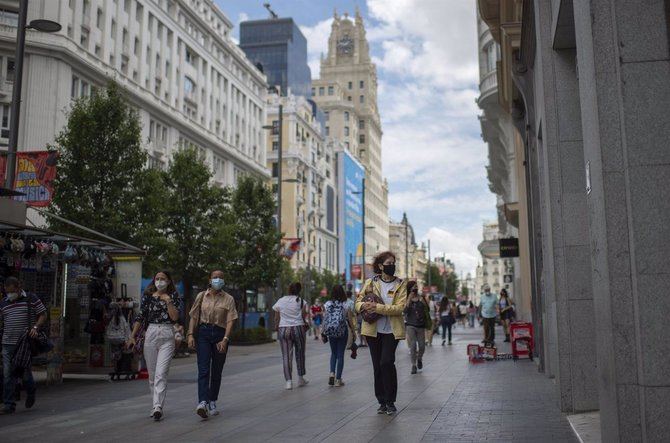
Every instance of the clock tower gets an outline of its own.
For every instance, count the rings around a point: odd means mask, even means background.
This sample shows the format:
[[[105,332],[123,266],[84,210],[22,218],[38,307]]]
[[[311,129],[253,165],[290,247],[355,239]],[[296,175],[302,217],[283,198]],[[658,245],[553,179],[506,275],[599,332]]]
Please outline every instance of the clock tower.
[[[365,168],[366,175],[365,198],[365,215],[366,235],[365,262],[369,263],[376,253],[388,249],[388,190],[386,182],[382,176],[381,122],[377,105],[377,83],[376,66],[372,63],[363,20],[357,7],[353,21],[346,12],[342,17],[335,12],[328,44],[328,54],[321,59],[320,79],[313,81],[313,99],[327,115],[326,128],[326,135],[343,143],[346,149],[356,157]]]

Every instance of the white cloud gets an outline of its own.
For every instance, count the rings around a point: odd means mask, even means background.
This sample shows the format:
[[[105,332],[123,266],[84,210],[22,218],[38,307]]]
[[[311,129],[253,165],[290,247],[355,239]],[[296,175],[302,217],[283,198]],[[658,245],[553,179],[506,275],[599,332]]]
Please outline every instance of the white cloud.
[[[312,78],[318,78],[320,69],[320,58],[322,54],[326,55],[328,51],[328,39],[330,35],[333,18],[329,18],[319,22],[313,26],[300,26],[300,28],[308,42],[308,63],[310,67],[312,75]]]
[[[481,139],[475,99],[478,95],[478,58],[475,4],[470,0],[366,0],[371,19],[366,22],[380,81],[379,104],[383,127],[383,170],[389,181],[390,190],[389,201],[390,212],[397,217],[405,210],[422,241],[431,238],[433,255],[445,253],[453,260],[460,271],[473,272],[480,257],[476,247],[481,240],[481,222],[495,215],[495,196],[488,191],[486,172],[486,147]]]
[[[390,212],[397,220],[406,210],[420,240],[431,238],[433,255],[445,253],[455,262],[458,270],[473,272],[480,256],[475,246],[480,242],[482,220],[495,217],[495,196],[489,192],[485,169],[487,149],[480,136],[476,98],[478,94],[478,54],[475,3],[471,0],[367,0],[368,16],[365,23],[373,61],[377,66],[379,83],[378,96],[383,129],[383,170],[390,187],[389,204]],[[319,78],[320,56],[327,53],[333,18],[328,18],[310,26],[300,26],[308,42],[308,57],[313,78]]]

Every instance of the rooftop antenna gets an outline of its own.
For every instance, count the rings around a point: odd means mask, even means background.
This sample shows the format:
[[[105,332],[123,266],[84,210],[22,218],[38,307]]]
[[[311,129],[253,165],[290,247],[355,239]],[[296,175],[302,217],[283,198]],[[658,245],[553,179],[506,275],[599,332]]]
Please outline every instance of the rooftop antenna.
[[[272,19],[277,19],[280,17],[272,10],[271,5],[269,2],[267,2],[262,5],[268,10],[268,11],[270,14]]]

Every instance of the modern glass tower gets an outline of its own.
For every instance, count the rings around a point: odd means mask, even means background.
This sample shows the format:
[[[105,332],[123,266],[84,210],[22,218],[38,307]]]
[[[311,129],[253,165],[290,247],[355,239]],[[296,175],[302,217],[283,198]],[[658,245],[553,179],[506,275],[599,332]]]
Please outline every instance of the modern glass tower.
[[[293,94],[303,96],[307,98],[311,97],[311,71],[307,63],[307,43],[306,39],[292,18],[271,18],[271,19],[248,21],[240,23],[240,47],[245,53],[251,62],[262,67],[263,72],[267,75],[269,86],[277,85],[281,87],[282,94],[287,94],[289,88]]]

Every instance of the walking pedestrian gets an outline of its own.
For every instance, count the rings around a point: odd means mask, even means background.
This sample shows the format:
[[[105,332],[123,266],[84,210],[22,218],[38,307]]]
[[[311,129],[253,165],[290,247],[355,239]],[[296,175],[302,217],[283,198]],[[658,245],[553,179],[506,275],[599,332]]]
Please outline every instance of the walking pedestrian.
[[[480,301],[480,315],[483,319],[484,333],[484,338],[483,343],[493,346],[495,343],[495,322],[498,308],[497,303],[497,297],[492,293],[488,284],[483,287],[484,292],[481,296]]]
[[[404,309],[406,333],[407,342],[410,348],[411,361],[412,363],[411,374],[416,374],[418,369],[423,369],[423,356],[425,351],[426,339],[426,329],[432,330],[432,325],[430,321],[429,307],[426,299],[418,294],[418,287],[415,281],[411,281],[407,283],[407,301]]]
[[[0,315],[2,338],[3,388],[3,398],[4,406],[0,414],[14,414],[16,407],[14,399],[17,382],[20,378],[28,394],[24,405],[27,410],[34,405],[36,398],[36,386],[29,363],[23,368],[16,367],[13,363],[14,358],[19,349],[20,342],[37,338],[39,329],[46,323],[46,308],[39,298],[33,295],[28,295],[21,287],[20,281],[14,277],[9,277],[5,279],[3,295],[0,305]]]
[[[466,301],[465,300],[461,300],[458,304],[458,309],[459,319],[462,327],[465,328],[468,318],[468,306]]]
[[[330,364],[330,373],[328,383],[331,386],[339,387],[344,385],[342,377],[344,362],[344,356],[348,340],[349,330],[355,331],[352,312],[347,303],[347,298],[344,289],[341,285],[335,285],[332,290],[331,299],[325,303],[324,308],[323,335],[327,337],[331,349]]]
[[[298,387],[308,385],[308,380],[304,378],[306,373],[305,364],[306,331],[308,327],[306,317],[308,316],[307,305],[300,296],[302,285],[298,282],[292,282],[288,289],[289,294],[280,298],[273,307],[275,314],[275,324],[282,353],[284,374],[287,390],[291,390],[293,386],[292,379],[292,363],[294,350],[297,367],[298,379]]]
[[[501,322],[503,326],[505,337],[504,342],[510,342],[510,324],[512,320],[514,311],[513,301],[509,296],[507,291],[504,287],[500,292],[500,297],[498,303],[498,311],[500,312],[500,316]]]
[[[238,315],[233,297],[222,289],[225,284],[223,271],[215,270],[210,275],[210,280],[208,289],[199,293],[189,313],[188,344],[190,349],[196,348],[198,373],[198,403],[195,413],[204,419],[211,415],[218,415],[217,403],[222,377],[222,371],[226,361],[230,335]]]
[[[468,314],[469,324],[470,328],[474,328],[477,309],[476,308],[472,301],[470,301],[469,304],[468,310]]]
[[[395,353],[399,340],[405,339],[405,330],[402,316],[407,297],[407,282],[395,277],[396,265],[396,256],[388,250],[377,255],[372,263],[372,267],[376,275],[366,281],[356,301],[356,310],[363,315],[363,321],[361,333],[366,336],[370,351],[374,372],[374,383],[375,395],[380,405],[377,412],[383,414],[394,415],[397,411],[395,404],[397,393],[397,373],[395,365]]]
[[[454,307],[448,299],[446,295],[440,300],[439,312],[440,322],[442,329],[442,346],[444,346],[448,337],[448,345],[452,345],[452,328],[456,320],[455,321]]]
[[[144,332],[143,353],[149,375],[149,384],[153,399],[153,407],[151,415],[157,422],[162,418],[167,386],[167,380],[170,364],[175,348],[174,323],[178,322],[180,300],[175,286],[169,273],[165,271],[156,273],[150,284],[145,290],[141,299],[140,312],[135,320],[131,336],[128,341],[127,347],[135,346],[141,328]]]
[[[429,295],[428,300],[429,315],[431,322],[432,326],[426,329],[427,339],[426,345],[432,346],[433,338],[436,330],[439,326],[439,322],[437,316],[437,304],[434,299],[434,295]]]
[[[314,333],[314,339],[317,340],[321,337],[321,326],[323,319],[323,308],[321,304],[321,300],[317,298],[314,304],[310,307],[311,315],[312,325]]]

